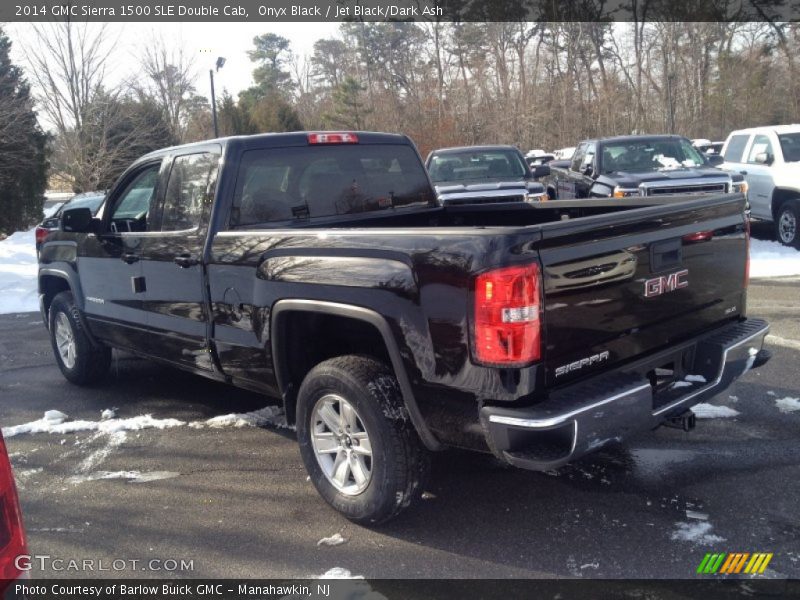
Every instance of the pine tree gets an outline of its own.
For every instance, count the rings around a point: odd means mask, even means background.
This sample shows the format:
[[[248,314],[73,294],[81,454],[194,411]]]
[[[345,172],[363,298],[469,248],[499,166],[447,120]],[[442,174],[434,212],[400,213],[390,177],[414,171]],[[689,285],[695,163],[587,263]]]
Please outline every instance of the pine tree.
[[[38,124],[29,87],[23,76],[21,69],[11,63],[10,54],[11,42],[0,27],[0,234],[8,234],[30,227],[42,218],[42,210],[47,182],[47,137]]]

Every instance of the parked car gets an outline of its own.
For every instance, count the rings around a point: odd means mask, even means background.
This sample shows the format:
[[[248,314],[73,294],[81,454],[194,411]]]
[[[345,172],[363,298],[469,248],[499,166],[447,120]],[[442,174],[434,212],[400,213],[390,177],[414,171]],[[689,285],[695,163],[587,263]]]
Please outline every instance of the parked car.
[[[668,195],[675,194],[714,194],[734,192],[747,194],[747,186],[742,175],[725,172],[715,167],[722,162],[721,158],[701,154],[687,138],[671,135],[638,135],[586,140],[580,143],[568,167],[561,163],[551,163],[551,175],[544,180],[551,199],[595,198]]]
[[[628,436],[664,425],[693,427],[692,406],[721,392],[744,372],[768,360],[762,345],[769,325],[746,314],[749,233],[742,194],[572,201],[575,218],[566,219],[558,202],[536,202],[530,209],[440,206],[418,153],[406,136],[359,132],[298,132],[237,137],[161,150],[137,160],[112,188],[100,218],[84,207],[64,210],[61,227],[43,243],[39,270],[40,304],[57,363],[66,380],[80,385],[99,381],[110,367],[112,347],[126,349],[216,380],[263,393],[282,403],[289,423],[296,426],[300,454],[314,486],[329,504],[356,522],[385,522],[418,499],[424,490],[429,452],[452,446],[493,453],[508,464],[531,470],[550,470]],[[130,198],[148,198],[142,211],[131,217]],[[572,277],[573,290],[558,282]]]
[[[724,160],[723,167],[738,175],[744,176],[749,186],[749,197],[753,217],[773,223],[776,237],[783,244],[800,248],[800,140],[800,124],[793,125],[769,126],[733,131],[726,140],[722,153]]]
[[[76,195],[63,204],[50,216],[45,218],[35,229],[35,238],[37,255],[39,253],[42,243],[49,233],[58,230],[63,210],[67,207],[73,208],[85,206],[91,209],[93,215],[97,213],[105,197],[105,193],[101,192],[90,192]]]
[[[27,572],[19,568],[18,557],[28,555],[26,538],[19,501],[16,489],[13,473],[5,443],[0,431],[0,598],[17,597],[11,590],[15,581],[27,575]]]
[[[494,145],[445,148],[432,151],[426,161],[426,166],[436,190],[439,202],[448,206],[483,204],[489,205],[508,204],[523,208],[531,203],[547,199],[544,187],[536,179],[548,175],[551,169],[545,164],[530,168],[519,149],[513,146]]]

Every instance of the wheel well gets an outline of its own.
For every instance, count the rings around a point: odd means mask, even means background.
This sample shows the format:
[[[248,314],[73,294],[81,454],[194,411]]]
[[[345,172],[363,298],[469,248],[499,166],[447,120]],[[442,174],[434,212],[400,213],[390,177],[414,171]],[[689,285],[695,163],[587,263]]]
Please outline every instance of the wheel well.
[[[778,211],[784,202],[788,200],[800,200],[800,191],[782,188],[777,188],[773,191],[772,204],[772,213],[774,220],[777,216]]]
[[[280,360],[274,356],[276,366],[282,371],[278,374],[283,385],[284,399],[287,420],[293,424],[295,417],[296,394],[305,376],[313,367],[325,360],[338,356],[355,354],[371,356],[382,362],[392,369],[392,363],[385,343],[378,329],[373,325],[363,320],[318,312],[302,311],[287,311],[280,314],[275,324],[274,334],[278,341],[276,352],[280,354]]]
[[[65,291],[70,291],[70,286],[67,280],[57,276],[45,275],[40,278],[39,289],[43,296],[43,301],[45,314],[49,314],[49,309],[53,299],[58,293]]]

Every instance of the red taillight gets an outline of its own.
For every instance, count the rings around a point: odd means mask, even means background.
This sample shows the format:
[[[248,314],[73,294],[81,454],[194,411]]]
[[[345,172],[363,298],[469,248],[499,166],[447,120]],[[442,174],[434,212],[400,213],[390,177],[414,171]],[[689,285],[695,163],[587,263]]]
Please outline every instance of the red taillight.
[[[35,238],[36,244],[41,244],[50,232],[49,230],[41,226],[37,226],[35,230]]]
[[[10,463],[2,436],[0,434],[0,597],[2,597],[10,582],[19,578],[23,573],[17,566],[17,558],[22,555],[27,555],[27,548],[19,504]]]
[[[744,277],[744,288],[747,289],[749,285],[750,261],[750,239],[751,235],[750,226],[750,218],[749,214],[745,214],[745,230],[746,252],[745,272]]]
[[[324,132],[320,133],[309,133],[307,137],[309,145],[328,144],[354,144],[358,143],[358,138],[355,133],[347,132]]]
[[[475,354],[478,361],[485,364],[508,366],[518,366],[538,360],[541,356],[540,287],[540,275],[538,265],[533,264],[503,268],[483,273],[476,278],[475,299]]]

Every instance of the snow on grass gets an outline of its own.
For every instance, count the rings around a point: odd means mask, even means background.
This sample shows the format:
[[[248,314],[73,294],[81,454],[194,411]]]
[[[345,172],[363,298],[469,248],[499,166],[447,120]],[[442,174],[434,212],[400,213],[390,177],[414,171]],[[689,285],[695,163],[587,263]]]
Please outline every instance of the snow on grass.
[[[91,481],[121,479],[130,481],[134,483],[142,483],[171,478],[178,477],[181,473],[169,471],[162,471],[142,472],[133,470],[131,471],[97,471],[81,475],[76,475],[69,478],[69,483],[78,484]]]
[[[324,537],[317,542],[317,546],[337,546],[346,543],[347,539],[342,536],[341,533],[338,532],[329,537]]]
[[[738,416],[740,413],[734,409],[726,406],[718,406],[705,403],[701,403],[692,407],[691,410],[695,413],[696,417],[701,419],[724,418],[729,418]]]
[[[693,543],[697,545],[709,545],[726,541],[723,537],[710,533],[713,527],[708,521],[701,520],[699,521],[684,523],[682,522],[676,523],[676,530],[672,532],[670,539],[680,541],[685,541]]]
[[[750,246],[750,278],[762,278],[783,276],[800,275],[800,253],[797,249],[785,246],[777,242],[751,239]]]
[[[36,255],[34,229],[26,232],[17,232],[0,242],[0,313],[33,312],[38,311],[38,299],[37,282],[38,264]]]
[[[787,414],[793,412],[800,411],[800,398],[788,397],[783,397],[785,398],[776,399],[775,403],[780,412]]]
[[[107,434],[125,431],[135,431],[152,428],[159,429],[165,429],[184,425],[186,422],[175,419],[155,419],[149,414],[123,419],[112,418],[99,421],[90,421],[86,420],[68,421],[68,414],[55,410],[48,410],[42,419],[19,425],[2,428],[2,435],[7,438],[22,434],[48,433],[53,434],[61,434],[85,431],[94,431]]]
[[[268,406],[261,409],[247,413],[232,413],[215,417],[202,421],[189,422],[189,426],[196,429],[207,428],[223,428],[230,427],[239,428],[248,426],[255,427],[261,427],[267,425],[295,430],[294,426],[290,426],[287,424],[284,412],[282,408],[277,406]]]

